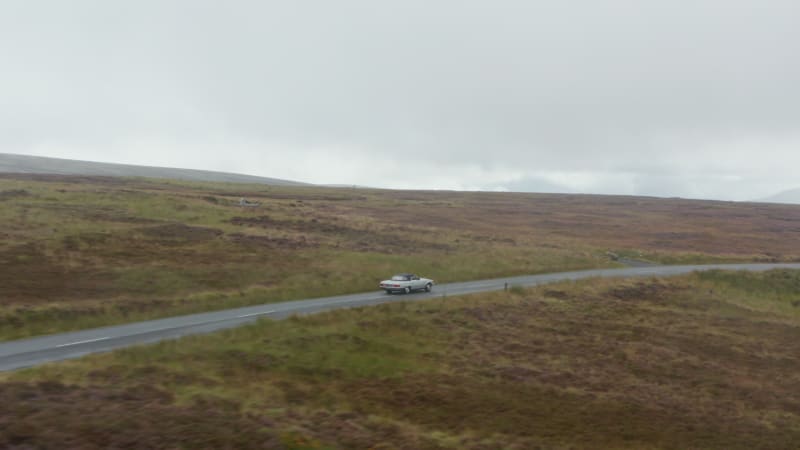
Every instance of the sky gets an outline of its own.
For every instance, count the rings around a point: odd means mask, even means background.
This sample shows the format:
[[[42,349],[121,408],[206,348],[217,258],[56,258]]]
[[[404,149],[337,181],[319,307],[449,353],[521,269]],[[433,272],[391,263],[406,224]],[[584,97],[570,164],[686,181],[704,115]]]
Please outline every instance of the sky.
[[[0,2],[0,152],[85,160],[226,171],[308,182],[393,188],[595,193],[737,200],[755,199],[800,186],[800,2],[769,0],[596,0],[522,1],[500,0],[302,0],[270,1],[138,0],[134,2],[4,0]]]

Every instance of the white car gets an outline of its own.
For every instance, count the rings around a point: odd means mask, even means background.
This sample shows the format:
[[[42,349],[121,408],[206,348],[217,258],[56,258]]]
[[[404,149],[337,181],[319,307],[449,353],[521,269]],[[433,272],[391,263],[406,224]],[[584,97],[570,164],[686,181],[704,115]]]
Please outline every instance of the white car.
[[[421,277],[417,275],[408,273],[396,274],[389,280],[385,280],[380,283],[380,288],[384,290],[389,294],[400,292],[408,294],[414,291],[418,291],[423,290],[427,292],[430,292],[434,285],[434,281],[430,279]]]

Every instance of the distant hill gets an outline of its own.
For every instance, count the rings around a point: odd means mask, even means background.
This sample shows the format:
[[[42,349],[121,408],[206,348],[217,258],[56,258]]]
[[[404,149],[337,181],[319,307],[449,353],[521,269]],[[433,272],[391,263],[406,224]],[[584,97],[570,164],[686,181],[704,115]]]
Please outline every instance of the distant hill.
[[[777,203],[800,204],[800,189],[794,189],[790,190],[787,190],[766,198],[758,199],[759,202]]]
[[[187,169],[156,167],[84,161],[14,154],[0,153],[0,173],[17,173],[104,176],[142,177],[155,178],[164,178],[197,181],[249,183],[254,183],[272,185],[308,185],[304,183],[280,179],[222,172]]]

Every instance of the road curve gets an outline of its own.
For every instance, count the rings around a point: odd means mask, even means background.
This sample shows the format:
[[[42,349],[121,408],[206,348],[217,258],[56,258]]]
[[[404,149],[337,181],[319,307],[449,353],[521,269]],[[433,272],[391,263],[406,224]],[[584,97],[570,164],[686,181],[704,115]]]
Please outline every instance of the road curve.
[[[309,314],[333,309],[366,306],[396,301],[415,301],[440,297],[500,290],[507,286],[533,286],[561,281],[601,277],[668,276],[713,269],[759,271],[782,268],[800,269],[800,263],[780,263],[776,264],[725,264],[635,267],[616,269],[601,269],[554,273],[445,284],[437,285],[432,292],[407,295],[387,295],[378,291],[358,294],[276,303],[217,311],[51,335],[0,343],[0,371],[6,371],[108,351],[133,345],[149,343],[188,335],[206,333],[250,323],[262,317],[281,319],[297,314]]]

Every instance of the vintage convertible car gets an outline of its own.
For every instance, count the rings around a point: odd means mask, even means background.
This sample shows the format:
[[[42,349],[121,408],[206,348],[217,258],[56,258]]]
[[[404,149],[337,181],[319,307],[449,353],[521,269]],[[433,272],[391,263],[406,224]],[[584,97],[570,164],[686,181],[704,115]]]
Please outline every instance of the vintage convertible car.
[[[380,283],[380,288],[384,290],[389,294],[397,292],[402,292],[407,294],[416,291],[423,290],[427,292],[430,292],[434,284],[433,280],[427,278],[423,278],[417,275],[409,273],[396,274],[389,280],[385,280]]]

